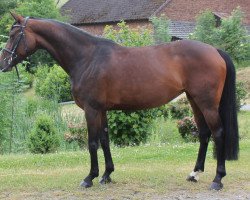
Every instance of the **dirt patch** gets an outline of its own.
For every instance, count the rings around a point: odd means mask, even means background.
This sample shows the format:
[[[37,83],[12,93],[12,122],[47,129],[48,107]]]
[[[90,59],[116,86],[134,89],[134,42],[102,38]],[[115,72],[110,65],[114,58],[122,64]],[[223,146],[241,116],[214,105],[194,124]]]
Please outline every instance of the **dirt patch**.
[[[92,188],[87,189],[83,189],[79,188],[74,191],[56,190],[40,192],[14,192],[16,193],[8,192],[4,192],[0,194],[0,199],[5,200],[70,200],[78,200],[82,199],[91,200],[142,200],[184,200],[188,199],[193,200],[244,200],[250,199],[250,191],[243,191],[240,185],[229,190],[226,189],[221,191],[211,191],[202,187],[198,185],[193,184],[194,188],[188,189],[182,189],[177,186],[172,189],[168,188],[166,191],[156,192],[155,187],[150,187],[138,185],[128,184],[110,184],[106,186],[96,186]]]

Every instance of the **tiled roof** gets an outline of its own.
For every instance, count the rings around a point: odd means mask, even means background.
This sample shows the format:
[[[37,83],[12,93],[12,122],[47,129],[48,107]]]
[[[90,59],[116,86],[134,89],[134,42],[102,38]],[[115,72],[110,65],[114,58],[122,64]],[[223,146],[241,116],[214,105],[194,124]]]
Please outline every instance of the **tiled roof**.
[[[183,39],[187,39],[189,35],[190,34],[194,32],[195,26],[195,22],[179,21],[171,21],[169,25],[169,32],[171,36],[173,36]]]
[[[62,6],[61,11],[64,14],[68,14],[70,18],[69,22],[76,25],[79,24],[95,23],[110,22],[116,22],[122,20],[130,20],[147,19],[150,17],[168,1],[164,0],[124,0],[120,1],[116,0],[70,0]]]

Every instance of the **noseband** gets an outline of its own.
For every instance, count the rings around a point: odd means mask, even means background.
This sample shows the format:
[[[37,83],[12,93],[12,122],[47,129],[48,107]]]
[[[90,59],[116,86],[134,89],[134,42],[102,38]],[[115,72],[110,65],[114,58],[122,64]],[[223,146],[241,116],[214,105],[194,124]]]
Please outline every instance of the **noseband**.
[[[13,27],[11,28],[18,27],[20,28],[20,32],[17,37],[17,38],[14,42],[14,44],[11,49],[3,48],[3,51],[5,51],[10,54],[8,57],[4,58],[4,61],[8,60],[8,66],[2,70],[7,69],[11,62],[17,58],[18,58],[18,54],[16,52],[19,45],[22,39],[23,39],[26,53],[28,53],[28,49],[27,42],[26,42],[24,30],[27,24],[29,17],[26,17],[25,20],[24,25],[19,24],[11,26]],[[15,67],[17,74],[19,80],[19,74],[16,64]]]

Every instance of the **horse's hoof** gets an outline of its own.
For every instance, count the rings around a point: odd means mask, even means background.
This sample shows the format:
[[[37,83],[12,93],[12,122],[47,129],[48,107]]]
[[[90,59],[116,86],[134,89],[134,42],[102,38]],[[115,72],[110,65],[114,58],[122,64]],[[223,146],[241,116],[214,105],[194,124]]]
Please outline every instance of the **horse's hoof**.
[[[104,184],[110,183],[112,181],[110,177],[109,176],[107,177],[102,177],[100,181],[98,182],[103,185]]]
[[[223,184],[222,183],[212,182],[211,187],[210,185],[210,190],[214,190],[218,191],[222,189],[223,188]]]
[[[93,182],[91,181],[82,181],[80,184],[81,187],[88,188],[92,186],[93,186]]]
[[[193,176],[188,176],[186,179],[186,180],[191,182],[195,182],[195,183],[199,181]]]

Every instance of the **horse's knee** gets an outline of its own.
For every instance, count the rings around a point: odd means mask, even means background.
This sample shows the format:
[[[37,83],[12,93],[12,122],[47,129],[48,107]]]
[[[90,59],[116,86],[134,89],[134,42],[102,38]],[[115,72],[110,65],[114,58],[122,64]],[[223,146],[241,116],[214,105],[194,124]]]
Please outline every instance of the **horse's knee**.
[[[99,147],[98,142],[96,141],[91,141],[88,143],[88,147],[90,152],[97,151],[97,150]]]

